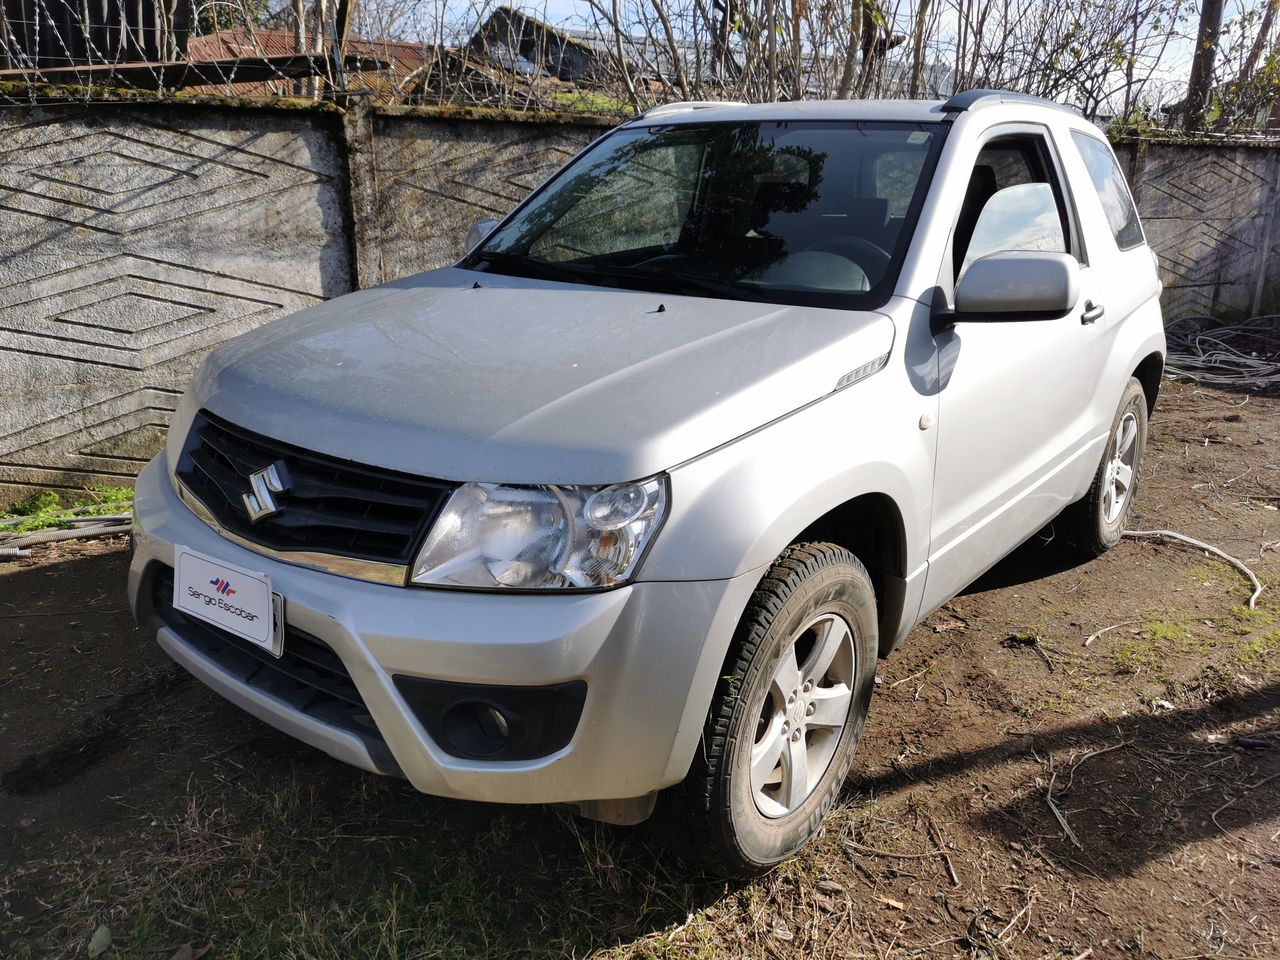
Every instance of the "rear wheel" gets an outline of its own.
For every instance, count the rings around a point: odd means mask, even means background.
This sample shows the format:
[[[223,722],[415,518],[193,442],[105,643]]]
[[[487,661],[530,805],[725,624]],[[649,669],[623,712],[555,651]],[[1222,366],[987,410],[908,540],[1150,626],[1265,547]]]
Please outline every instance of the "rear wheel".
[[[1148,414],[1145,392],[1137,378],[1130,378],[1121,400],[1101,463],[1087,495],[1064,510],[1060,518],[1065,538],[1084,555],[1092,557],[1100,556],[1118,542],[1131,515],[1147,436]]]
[[[877,655],[875,594],[865,568],[851,553],[836,545],[816,543],[790,547],[776,562],[757,589],[745,613],[713,699],[699,751],[687,779],[672,791],[673,814],[685,840],[683,852],[715,874],[733,877],[762,873],[795,852],[818,831],[846,778],[871,699]]]

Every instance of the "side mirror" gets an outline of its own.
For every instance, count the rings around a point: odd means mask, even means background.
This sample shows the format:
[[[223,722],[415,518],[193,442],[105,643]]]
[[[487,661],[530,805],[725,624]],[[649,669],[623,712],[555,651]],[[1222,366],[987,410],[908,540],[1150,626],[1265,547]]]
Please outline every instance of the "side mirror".
[[[481,244],[500,222],[498,219],[488,218],[474,222],[468,229],[465,240],[465,252],[469,253]]]
[[[985,256],[969,265],[956,287],[954,313],[938,315],[937,320],[947,322],[1010,321],[1055,319],[1067,314],[1076,306],[1079,296],[1079,263],[1069,254],[1037,251],[1003,251]]]

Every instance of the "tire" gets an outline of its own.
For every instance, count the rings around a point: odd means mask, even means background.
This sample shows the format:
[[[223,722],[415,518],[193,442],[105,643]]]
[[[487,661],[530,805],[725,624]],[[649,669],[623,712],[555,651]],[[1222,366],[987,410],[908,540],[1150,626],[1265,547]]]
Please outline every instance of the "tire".
[[[1131,515],[1139,481],[1140,468],[1148,431],[1148,412],[1146,396],[1141,384],[1136,378],[1130,378],[1121,399],[1098,471],[1085,497],[1065,509],[1060,518],[1065,539],[1083,556],[1090,558],[1102,555],[1119,541]],[[1117,463],[1128,470],[1128,482],[1123,491],[1123,500],[1117,504],[1119,481],[1125,476],[1117,469]]]
[[[680,836],[680,853],[710,873],[733,879],[761,874],[793,854],[819,831],[847,776],[874,689],[878,642],[875,594],[866,569],[849,551],[831,544],[811,543],[789,547],[769,570],[749,602],[728,655],[710,707],[699,750],[685,781],[672,789],[667,813]],[[796,700],[788,703],[782,686],[789,687]],[[752,755],[760,758],[753,783]],[[807,776],[797,776],[801,754]],[[831,657],[823,669],[823,650]],[[777,750],[777,766],[768,757]]]

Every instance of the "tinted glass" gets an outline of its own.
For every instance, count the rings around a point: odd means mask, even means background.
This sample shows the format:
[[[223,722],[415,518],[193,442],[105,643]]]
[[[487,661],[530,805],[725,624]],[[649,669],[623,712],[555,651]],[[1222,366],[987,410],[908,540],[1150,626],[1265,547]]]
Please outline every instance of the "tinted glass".
[[[833,306],[862,306],[883,302],[897,275],[923,191],[944,135],[940,126],[902,123],[793,122],[734,124],[723,123],[626,127],[605,138],[549,183],[463,264],[470,267],[548,276],[577,282],[668,289],[672,291]]]
[[[885,152],[877,158],[875,168],[876,196],[885,199],[888,205],[888,217],[893,218],[902,218],[906,216],[927,153],[917,150],[902,152]]]
[[[1068,253],[1075,252],[1066,215],[1066,208],[1055,171],[1047,159],[1047,144],[1041,136],[1016,135],[993,140],[983,146],[975,162],[957,220],[953,242],[953,262],[957,279],[973,260],[1001,250],[1039,250]]]
[[[1120,249],[1126,250],[1144,243],[1144,237],[1136,209],[1121,170],[1108,146],[1095,138],[1073,131],[1072,138],[1078,149],[1101,201],[1106,218]]]
[[[1029,250],[1067,253],[1067,246],[1061,218],[1052,187],[1047,183],[1024,183],[998,190],[986,203],[979,216],[960,273],[975,260],[995,252]]]
[[[591,188],[583,191],[577,203],[529,244],[528,254],[556,261],[673,244],[687,218],[693,200],[701,151],[694,145],[671,143],[649,149],[629,163],[607,170]]]
[[[1035,154],[1030,141],[1023,139],[998,141],[985,145],[980,153],[976,163],[990,167],[997,188],[1001,189],[1022,184],[1042,181],[1046,178],[1035,169]]]

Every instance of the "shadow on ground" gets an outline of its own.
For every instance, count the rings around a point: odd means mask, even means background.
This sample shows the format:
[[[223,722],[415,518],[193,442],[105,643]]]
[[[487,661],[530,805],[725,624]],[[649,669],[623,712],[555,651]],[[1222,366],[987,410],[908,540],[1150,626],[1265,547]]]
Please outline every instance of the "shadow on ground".
[[[962,591],[960,596],[967,596],[1019,585],[1039,580],[1083,566],[1088,561],[1058,539],[1052,522],[1038,532]]]
[[[1010,738],[1006,742],[902,765],[882,775],[850,779],[845,792],[884,799],[916,785],[951,778],[981,778],[997,766],[1043,761],[1014,793],[1016,799],[1001,807],[986,810],[973,818],[975,830],[1023,844],[1045,841],[1074,870],[1100,877],[1119,877],[1186,844],[1273,819],[1280,790],[1280,749],[1266,741],[1253,742],[1253,748],[1225,749],[1254,724],[1274,729],[1280,705],[1280,682],[1253,691],[1228,695],[1205,705],[1066,725]],[[1054,805],[1077,837],[1088,837],[1088,863],[1075,859],[1079,849],[1058,820],[1047,799],[1051,780]],[[1225,743],[1209,742],[1207,734],[1231,727]],[[1267,793],[1248,797],[1252,789],[1273,786]],[[1054,769],[1047,758],[1061,758]]]

